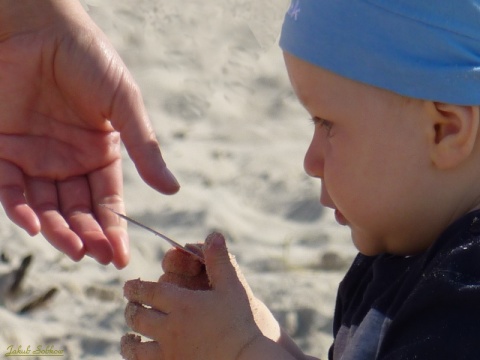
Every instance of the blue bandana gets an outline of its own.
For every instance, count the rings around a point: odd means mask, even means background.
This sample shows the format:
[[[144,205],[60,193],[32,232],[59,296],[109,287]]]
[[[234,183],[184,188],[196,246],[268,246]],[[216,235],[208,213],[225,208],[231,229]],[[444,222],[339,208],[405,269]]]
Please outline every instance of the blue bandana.
[[[392,91],[410,97],[462,105],[480,105],[480,0],[293,0],[283,23],[280,45],[283,50],[304,60],[348,78]]]

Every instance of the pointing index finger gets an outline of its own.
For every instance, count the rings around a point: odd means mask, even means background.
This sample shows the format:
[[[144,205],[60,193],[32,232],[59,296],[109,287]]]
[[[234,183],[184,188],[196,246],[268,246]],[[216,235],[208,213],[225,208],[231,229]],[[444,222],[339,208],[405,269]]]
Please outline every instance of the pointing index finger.
[[[143,180],[153,188],[165,194],[172,194],[177,192],[180,187],[178,182],[173,175],[168,169],[162,156],[157,139],[147,115],[140,90],[126,68],[122,73],[110,111],[110,119],[113,126],[119,132],[129,154]]]

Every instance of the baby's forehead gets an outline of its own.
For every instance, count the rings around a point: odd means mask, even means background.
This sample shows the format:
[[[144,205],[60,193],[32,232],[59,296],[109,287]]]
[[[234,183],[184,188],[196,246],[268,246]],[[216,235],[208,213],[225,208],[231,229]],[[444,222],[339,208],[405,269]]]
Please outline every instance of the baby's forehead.
[[[404,96],[388,90],[347,78],[308,62],[288,53],[284,53],[285,60],[288,72],[292,81],[292,85],[299,100],[311,115],[326,118],[331,120],[336,118],[347,108],[356,108],[366,112],[366,108],[376,109],[378,105],[383,108],[387,107],[393,111],[396,111],[408,103],[414,101],[423,101]]]
[[[346,77],[415,98],[470,105],[480,103],[480,18],[480,0],[457,0],[431,1],[406,0],[394,1],[367,0],[293,0],[285,18],[279,45],[286,51],[307,61]]]

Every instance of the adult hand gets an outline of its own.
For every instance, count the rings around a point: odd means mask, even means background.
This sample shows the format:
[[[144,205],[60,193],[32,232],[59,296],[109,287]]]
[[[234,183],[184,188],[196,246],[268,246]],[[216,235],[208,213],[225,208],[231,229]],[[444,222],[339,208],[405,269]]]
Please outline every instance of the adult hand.
[[[105,204],[120,212],[124,212],[120,144],[120,137],[143,179],[152,187],[166,194],[176,193],[179,185],[164,163],[138,87],[110,43],[76,0],[0,0],[0,201],[10,219],[33,235],[41,231],[51,244],[75,260],[80,260],[86,253],[105,265],[112,261],[119,268],[126,266],[129,257],[126,224],[99,204]]]

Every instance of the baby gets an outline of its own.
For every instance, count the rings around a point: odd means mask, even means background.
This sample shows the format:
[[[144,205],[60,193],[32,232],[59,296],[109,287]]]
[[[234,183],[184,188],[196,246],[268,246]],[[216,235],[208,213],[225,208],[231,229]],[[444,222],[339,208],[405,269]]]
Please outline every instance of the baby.
[[[280,42],[293,88],[316,126],[304,163],[307,174],[321,180],[321,204],[333,209],[338,223],[350,228],[353,241],[360,252],[339,287],[334,319],[334,340],[328,359],[356,360],[379,359],[480,359],[480,0],[404,1],[368,0],[293,0],[285,18]],[[204,244],[205,265],[177,250],[169,252],[163,262],[165,273],[157,283],[134,280],[126,283],[124,290],[127,298],[126,321],[133,330],[153,340],[145,343],[132,334],[122,340],[122,355],[128,359],[316,359],[305,355],[282,331],[270,312],[252,293],[233,258],[229,255],[222,234],[211,234]]]

